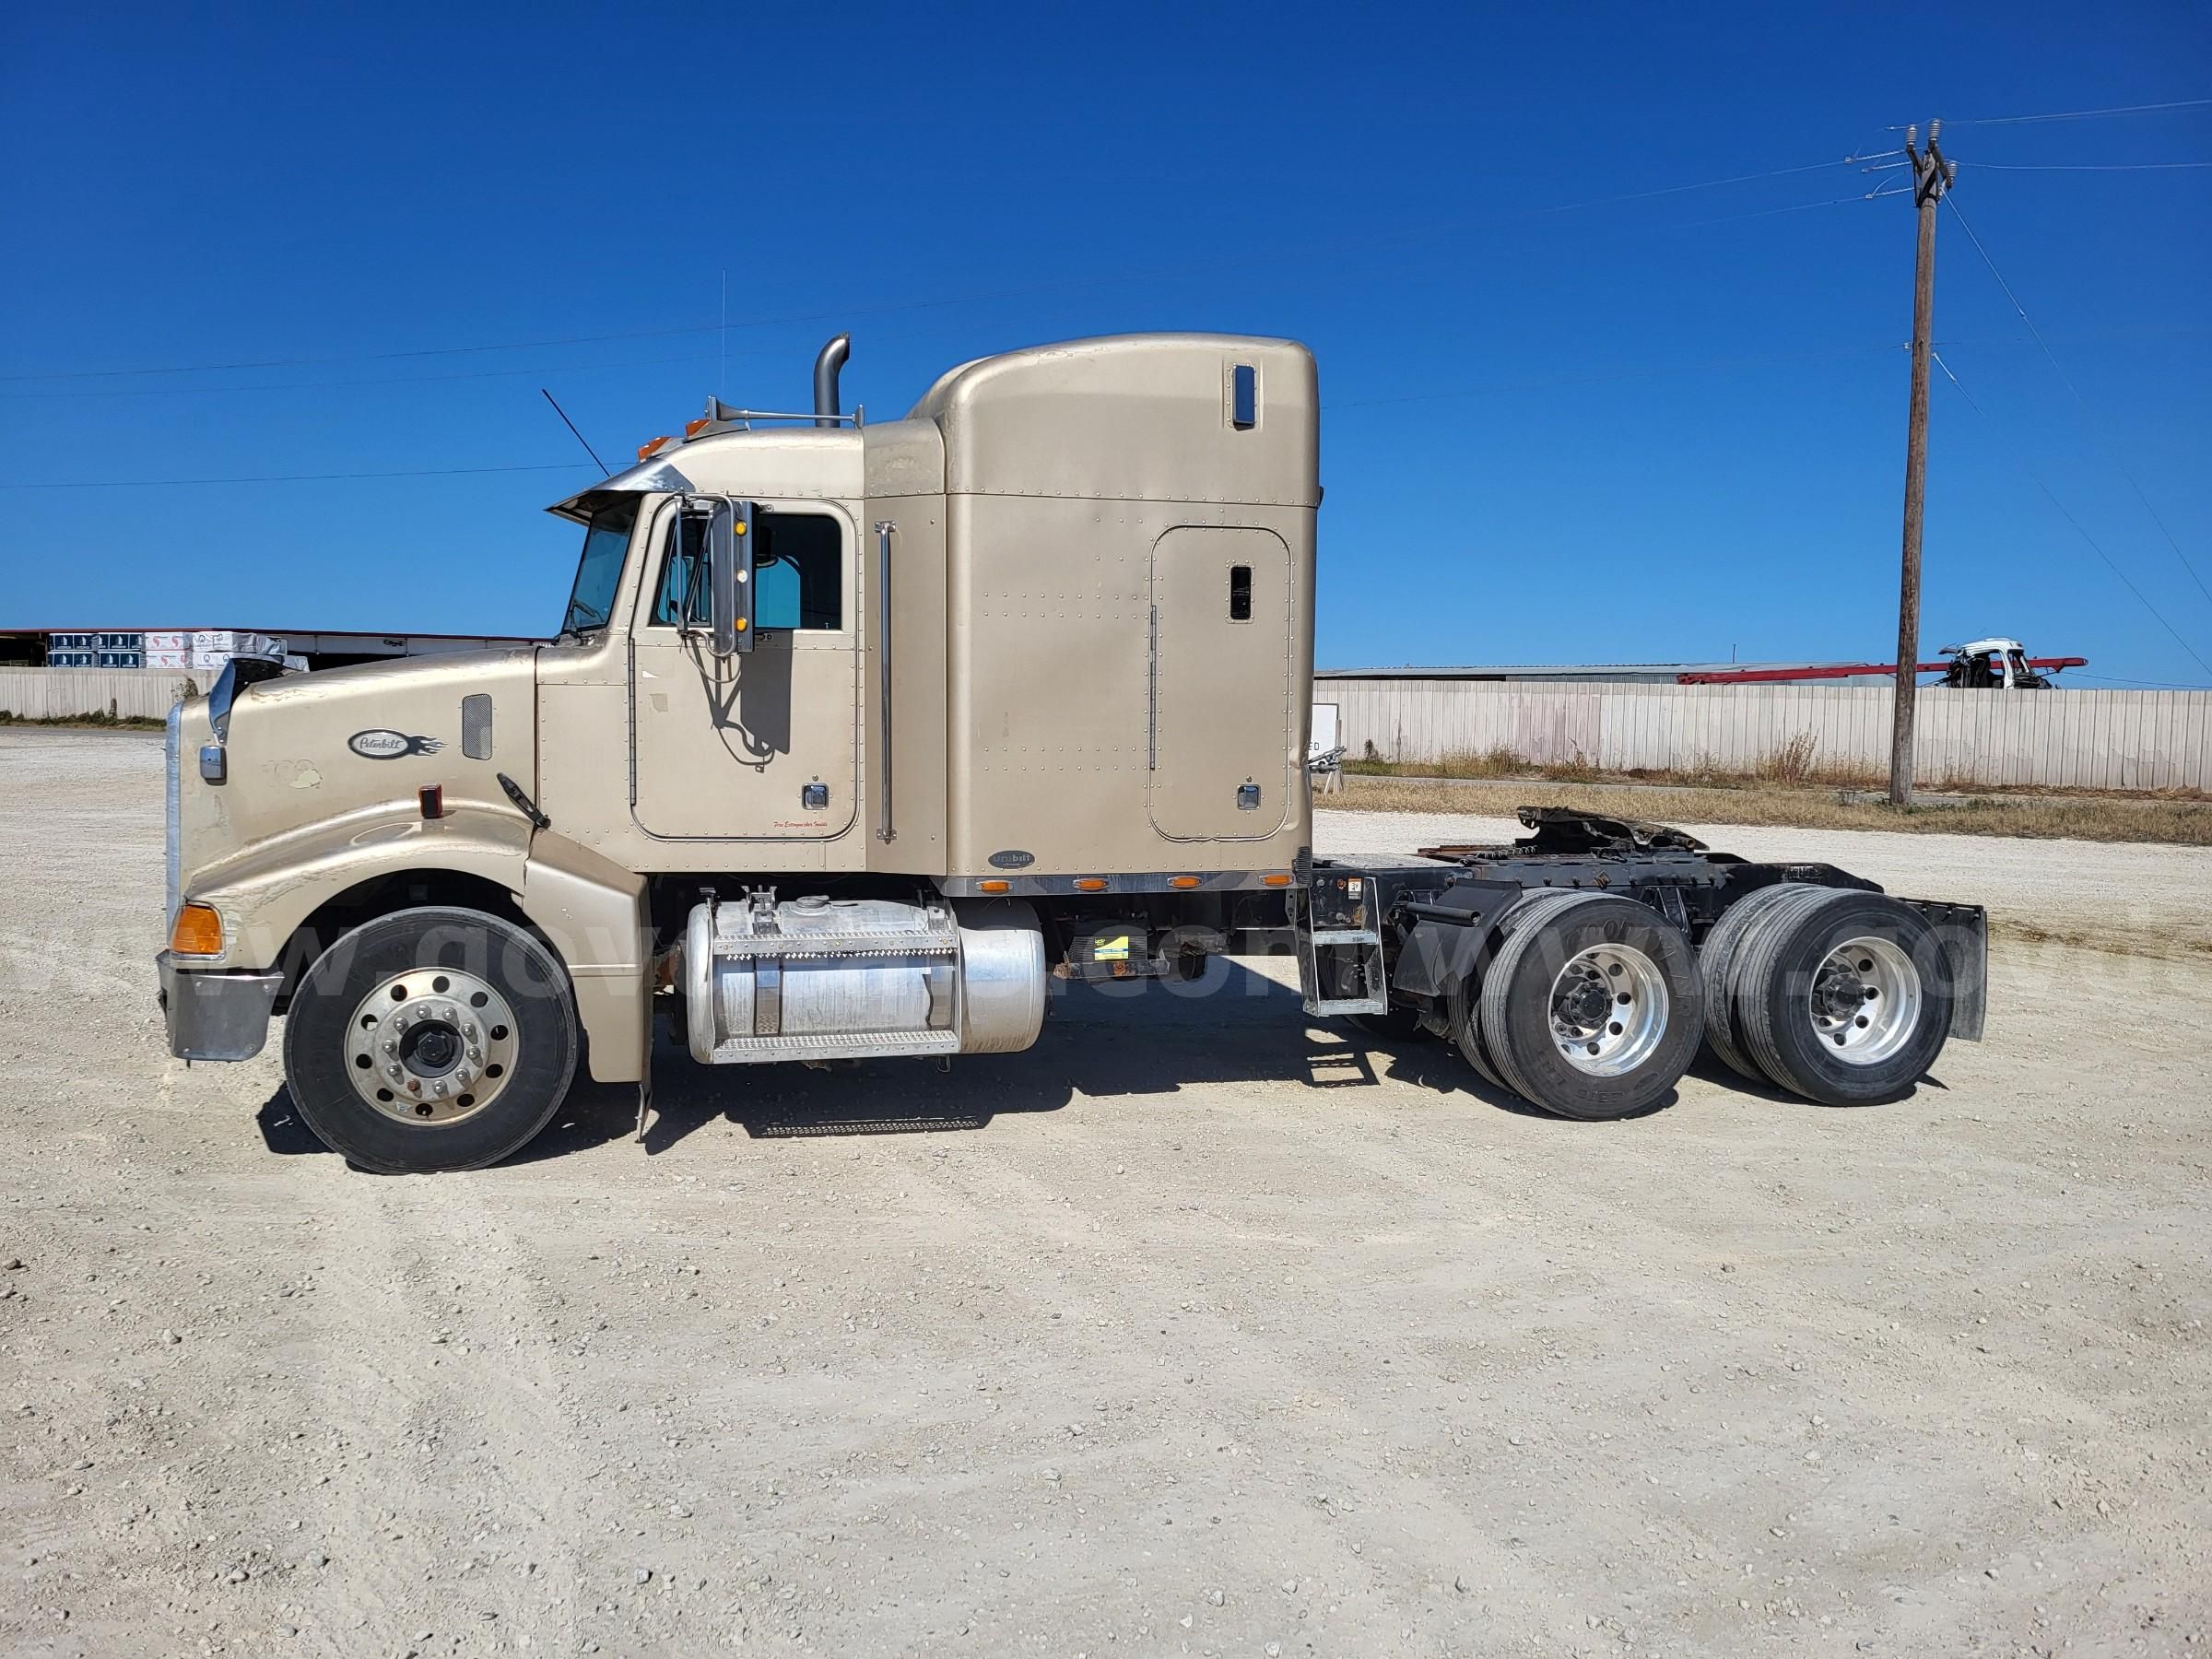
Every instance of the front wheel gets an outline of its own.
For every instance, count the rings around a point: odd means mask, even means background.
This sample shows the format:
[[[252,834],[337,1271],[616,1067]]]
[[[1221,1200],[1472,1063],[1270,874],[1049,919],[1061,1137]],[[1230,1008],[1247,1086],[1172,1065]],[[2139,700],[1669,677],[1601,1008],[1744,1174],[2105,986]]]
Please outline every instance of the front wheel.
[[[362,1168],[397,1173],[477,1168],[504,1159],[535,1135],[559,1107],[572,1079],[579,1041],[566,972],[541,941],[504,920],[464,909],[425,907],[393,912],[343,935],[308,968],[292,997],[283,1042],[286,1079],[303,1120],[325,1144]]]

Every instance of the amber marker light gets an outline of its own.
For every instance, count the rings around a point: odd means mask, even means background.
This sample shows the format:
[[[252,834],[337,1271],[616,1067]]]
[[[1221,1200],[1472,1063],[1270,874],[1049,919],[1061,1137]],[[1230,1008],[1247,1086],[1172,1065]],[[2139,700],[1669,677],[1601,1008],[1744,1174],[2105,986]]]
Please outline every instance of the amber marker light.
[[[638,461],[642,462],[649,459],[663,447],[674,441],[671,435],[662,435],[639,447],[637,453]]]
[[[1276,872],[1265,874],[1262,877],[1263,886],[1270,888],[1285,888],[1290,885],[1291,877],[1288,873]]]
[[[1200,884],[1199,877],[1186,875],[1170,877],[1168,884],[1171,888],[1181,889],[1190,889],[1198,888]]]
[[[987,894],[1004,894],[1010,892],[1010,883],[1005,880],[987,879],[977,882],[978,891]]]
[[[1076,890],[1085,892],[1097,892],[1106,890],[1109,885],[1105,877],[1076,877],[1073,884]]]
[[[215,956],[222,954],[223,934],[219,916],[213,908],[198,903],[187,903],[181,907],[171,930],[169,947],[177,954],[191,956]]]

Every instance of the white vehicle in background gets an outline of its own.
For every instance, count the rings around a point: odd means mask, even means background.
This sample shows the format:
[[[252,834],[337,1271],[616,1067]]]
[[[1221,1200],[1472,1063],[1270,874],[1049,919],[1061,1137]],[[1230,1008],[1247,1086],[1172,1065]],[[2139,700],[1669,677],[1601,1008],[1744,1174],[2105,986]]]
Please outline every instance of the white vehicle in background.
[[[2053,659],[2032,663],[2026,656],[2024,645],[2017,640],[1994,637],[1940,647],[1939,654],[1947,659],[1942,685],[1957,688],[2053,689],[2056,673],[2065,666],[2077,665],[2082,659]],[[2048,676],[2038,670],[2049,668]]]

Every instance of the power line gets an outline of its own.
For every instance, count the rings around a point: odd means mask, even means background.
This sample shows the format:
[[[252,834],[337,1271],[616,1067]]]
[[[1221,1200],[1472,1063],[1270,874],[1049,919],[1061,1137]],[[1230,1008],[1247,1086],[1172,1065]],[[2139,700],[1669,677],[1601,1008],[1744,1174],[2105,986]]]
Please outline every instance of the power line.
[[[349,379],[222,385],[142,386],[126,389],[0,391],[0,399],[135,399],[151,396],[205,395],[396,386],[550,374],[577,374],[711,360],[709,353],[692,352],[632,360],[558,366],[538,365],[423,375],[393,375]]]
[[[2012,451],[2013,458],[2050,503],[2157,620],[2211,677],[2212,664],[2206,661],[2065,505],[2018,449]],[[1937,353],[1933,359],[1979,418],[1988,422],[1991,418]]]
[[[832,311],[630,331],[389,351],[127,368],[25,372],[0,375],[0,383],[227,371],[418,359],[715,333],[724,328],[762,328],[975,303],[1271,264],[1288,260],[1311,261],[1310,246],[1235,258],[1072,278],[936,298],[841,307]],[[1479,218],[1444,221],[1408,235],[1364,244],[1369,247],[1395,246],[1510,222],[1770,180],[1861,162],[1874,158],[1852,155],[1830,160],[1571,202],[1523,208]]]
[[[2026,312],[2014,290],[2002,275],[1982,241],[1953,200],[1950,204],[1952,212],[2013,308],[2079,407],[2091,440],[2120,472],[2208,602],[2212,602],[2212,589],[2207,589],[2204,580],[2123,458],[2101,440],[2094,412]]]
[[[2072,677],[2085,678],[2112,684],[2166,689],[2189,690],[2212,689],[2212,685],[2146,681],[2118,677],[2090,674],[2081,668],[2069,671]]]
[[[2059,112],[1977,119],[1953,122],[1953,125],[2014,124],[2066,121],[2139,114],[2202,107],[2212,105],[2212,98],[2207,98]]]
[[[0,375],[0,382],[42,380],[114,378],[142,375],[228,371],[389,360],[549,347],[711,332],[713,325],[675,327],[520,341],[355,354],[331,354],[288,359],[245,359],[223,362],[119,369],[62,371]]]
[[[0,489],[19,490],[76,489],[100,488],[159,488],[400,478],[551,472],[576,472],[582,464],[571,463],[517,465],[488,465],[449,468],[215,477],[153,479],[99,479],[74,481],[0,482]]]
[[[2124,171],[2195,170],[2212,168],[2212,160],[2186,160],[2184,161],[2113,164],[2006,164],[1976,161],[1963,164],[1971,170],[2112,172]]]
[[[1747,366],[1895,352],[1894,345],[1859,345],[1797,351],[1705,358],[1628,370],[1488,384],[1438,392],[1344,401],[1327,400],[1323,406],[1324,413],[1434,401],[1453,401],[1495,395],[1516,394],[1570,385],[1596,383],[1689,372],[1710,368]]]

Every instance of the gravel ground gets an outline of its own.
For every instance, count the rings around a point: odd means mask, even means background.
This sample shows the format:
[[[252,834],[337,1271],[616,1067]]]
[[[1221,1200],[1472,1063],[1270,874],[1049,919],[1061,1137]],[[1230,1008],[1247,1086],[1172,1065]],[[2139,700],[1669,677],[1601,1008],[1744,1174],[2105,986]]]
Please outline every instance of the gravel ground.
[[[588,1087],[519,1162],[465,1177],[377,1179],[319,1151],[290,1112],[274,1059],[188,1070],[166,1058],[151,994],[161,874],[158,744],[130,736],[0,733],[0,860],[15,880],[0,942],[0,1097],[13,1155],[0,1170],[1,1650],[30,1654],[644,1653],[1344,1654],[2203,1653],[2212,1641],[2212,1282],[2204,1065],[2212,854],[2183,850],[1758,830],[1724,837],[1737,850],[1830,857],[1909,892],[1983,900],[2000,912],[1990,1042],[1954,1048],[1912,1100],[1838,1112],[1690,1077],[1669,1111],[1611,1126],[1549,1121],[1487,1093],[1441,1044],[1385,1048],[1305,1023],[1276,964],[1219,964],[1203,986],[1062,997],[1041,1044],[1022,1057],[729,1077],[663,1056],[656,1124],[639,1147],[622,1091]],[[1479,820],[1329,815],[1324,849],[1381,851],[1504,832]]]

